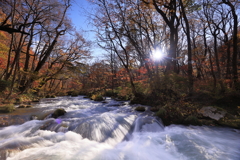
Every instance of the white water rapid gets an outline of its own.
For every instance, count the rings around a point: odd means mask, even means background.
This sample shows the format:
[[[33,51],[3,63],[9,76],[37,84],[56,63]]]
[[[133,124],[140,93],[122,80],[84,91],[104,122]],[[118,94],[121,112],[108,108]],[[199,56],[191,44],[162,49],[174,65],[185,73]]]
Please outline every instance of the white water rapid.
[[[42,101],[33,107],[44,108],[45,112],[54,108],[63,108],[68,112],[64,115],[56,119],[50,118],[43,120],[32,120],[20,125],[14,125],[0,128],[0,159],[15,160],[240,160],[240,131],[235,129],[219,127],[171,125],[165,128],[161,122],[154,118],[149,110],[142,113],[134,111],[135,106],[131,106],[126,102],[119,102],[106,98],[107,103],[95,102],[88,99],[84,99],[82,95],[78,97],[59,97],[55,99],[50,99]]]

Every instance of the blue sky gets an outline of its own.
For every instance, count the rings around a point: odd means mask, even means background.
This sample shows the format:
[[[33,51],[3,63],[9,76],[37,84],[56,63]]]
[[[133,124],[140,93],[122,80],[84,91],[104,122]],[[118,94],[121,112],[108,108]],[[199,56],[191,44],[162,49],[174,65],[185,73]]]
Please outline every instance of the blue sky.
[[[73,24],[76,28],[78,31],[83,32],[84,30],[84,35],[88,40],[95,41],[96,37],[95,38],[94,28],[90,23],[90,19],[88,18],[88,14],[91,13],[93,7],[91,3],[86,0],[75,0],[71,7],[69,11],[69,15],[71,19]],[[96,58],[102,56],[102,52],[103,53],[105,52],[102,50],[95,44],[92,48],[93,54]]]
[[[69,11],[70,15],[69,15],[72,20],[73,23],[77,29],[91,30],[89,29],[91,29],[91,25],[89,25],[89,21],[87,17],[87,12],[91,12],[91,6],[90,2],[89,2],[86,0],[75,0],[72,5]]]

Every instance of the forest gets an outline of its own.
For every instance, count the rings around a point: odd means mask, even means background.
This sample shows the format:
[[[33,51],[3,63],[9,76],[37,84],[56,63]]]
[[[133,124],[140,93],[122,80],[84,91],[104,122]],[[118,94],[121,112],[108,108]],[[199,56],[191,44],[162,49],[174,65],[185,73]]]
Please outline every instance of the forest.
[[[78,31],[74,28],[68,13],[73,3],[71,0],[0,0],[0,102],[2,106],[37,100],[44,97],[49,97],[70,95],[75,96],[84,94],[96,101],[102,101],[106,96],[113,97],[118,100],[130,100],[132,104],[150,105],[153,112],[157,110],[156,115],[162,118],[165,124],[180,123],[190,115],[191,120],[199,124],[196,113],[201,106],[216,106],[229,112],[229,117],[221,123],[226,124],[226,121],[231,121],[231,126],[240,128],[240,91],[240,84],[239,80],[240,72],[240,29],[239,24],[240,2],[236,0],[112,0],[89,0],[94,8],[94,12],[89,13],[89,21],[95,27],[96,40],[88,40],[82,32]],[[92,50],[96,45],[105,51],[104,58],[93,58]],[[213,122],[208,122],[210,126]]]

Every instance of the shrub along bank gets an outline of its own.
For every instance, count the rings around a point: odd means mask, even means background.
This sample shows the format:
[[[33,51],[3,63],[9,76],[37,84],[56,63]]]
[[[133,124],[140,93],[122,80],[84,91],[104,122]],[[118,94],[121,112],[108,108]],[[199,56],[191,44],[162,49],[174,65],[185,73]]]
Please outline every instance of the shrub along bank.
[[[235,128],[240,128],[240,94],[236,92],[232,91],[222,94],[215,93],[208,91],[202,91],[200,90],[189,95],[185,92],[179,92],[179,90],[175,90],[172,88],[166,88],[156,89],[151,92],[142,92],[135,95],[131,94],[130,88],[119,87],[113,90],[104,90],[98,89],[92,90],[88,92],[87,97],[93,100],[98,101],[103,101],[105,96],[111,97],[117,100],[130,100],[130,104],[136,104],[147,105],[151,106],[151,111],[155,112],[155,116],[159,117],[163,121],[164,125],[178,124],[189,125],[198,125],[221,126],[227,126]],[[140,108],[138,110],[142,112],[145,111]],[[208,108],[208,110],[205,109]]]
[[[146,98],[140,97],[135,97],[130,103],[138,103],[152,106],[151,110],[155,112],[155,116],[160,117],[165,125],[175,124],[194,125],[199,125],[222,126],[227,126],[240,129],[240,94],[234,93],[225,94],[216,97],[210,94],[197,92],[190,96],[175,96],[175,94],[164,94],[155,100],[156,97],[152,98],[150,96],[146,96]],[[168,101],[160,101],[166,99]]]

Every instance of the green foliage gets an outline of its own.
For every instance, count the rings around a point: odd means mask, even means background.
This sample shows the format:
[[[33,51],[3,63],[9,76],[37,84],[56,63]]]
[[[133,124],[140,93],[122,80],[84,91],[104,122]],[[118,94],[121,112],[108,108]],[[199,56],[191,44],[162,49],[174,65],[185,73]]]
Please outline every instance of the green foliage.
[[[147,86],[144,87],[144,95],[142,92],[138,92],[145,96],[140,96],[140,98],[135,97],[133,102],[135,103],[136,99],[139,101],[140,100],[144,101],[144,104],[152,105],[155,106],[160,105],[164,105],[170,102],[170,103],[174,103],[182,97],[188,94],[188,79],[185,77],[172,73],[174,74],[161,75],[161,77],[153,77],[153,78],[149,87]],[[151,100],[154,99],[154,101]]]
[[[171,103],[167,103],[164,107],[160,108],[158,112],[154,114],[159,117],[160,117],[165,125],[176,124],[183,124],[185,119],[189,116],[191,115],[193,116],[197,116],[197,106],[189,102],[185,102],[185,101],[181,99],[177,102],[173,104]]]
[[[104,94],[104,96],[109,97],[116,97],[117,95],[116,91],[115,90],[107,89]]]
[[[150,93],[150,87],[149,83],[136,82],[134,83],[136,90],[137,93],[141,93],[146,95]]]
[[[160,86],[158,87],[161,89],[170,89],[177,93],[181,93],[182,94],[187,92],[188,90],[188,81],[187,77],[182,76],[175,73],[170,74],[164,75],[163,75],[159,81]]]

